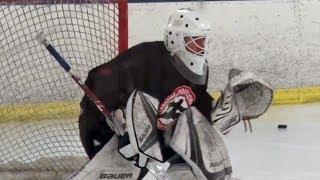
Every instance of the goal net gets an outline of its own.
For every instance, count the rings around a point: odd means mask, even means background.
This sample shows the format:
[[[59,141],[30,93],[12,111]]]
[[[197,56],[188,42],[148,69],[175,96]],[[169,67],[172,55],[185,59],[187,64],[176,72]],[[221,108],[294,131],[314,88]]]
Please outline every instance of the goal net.
[[[0,172],[31,171],[47,171],[70,172],[76,171],[86,163],[87,157],[79,139],[77,119],[80,111],[79,104],[83,93],[45,49],[35,40],[35,36],[42,31],[48,34],[47,39],[66,57],[74,72],[84,80],[90,69],[111,59],[127,47],[127,0],[0,0]]]

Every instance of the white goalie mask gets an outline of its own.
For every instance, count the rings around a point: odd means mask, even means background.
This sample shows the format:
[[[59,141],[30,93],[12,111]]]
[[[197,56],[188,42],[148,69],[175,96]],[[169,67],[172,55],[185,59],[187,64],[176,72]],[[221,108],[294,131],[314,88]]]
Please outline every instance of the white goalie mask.
[[[198,13],[187,9],[180,9],[182,10],[177,10],[174,14],[170,16],[169,21],[164,33],[164,42],[167,49],[173,57],[173,63],[180,73],[186,78],[193,83],[202,85],[207,83],[208,66],[206,58],[207,54],[208,42],[208,34],[211,28],[209,22],[202,16]]]

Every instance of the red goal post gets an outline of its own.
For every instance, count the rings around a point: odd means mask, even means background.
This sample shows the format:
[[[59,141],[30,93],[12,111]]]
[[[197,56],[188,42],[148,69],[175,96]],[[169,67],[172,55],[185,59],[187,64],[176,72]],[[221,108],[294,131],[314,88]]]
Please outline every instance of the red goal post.
[[[119,16],[119,40],[119,49],[120,53],[128,49],[128,5],[127,0],[119,0],[119,12],[121,12]]]

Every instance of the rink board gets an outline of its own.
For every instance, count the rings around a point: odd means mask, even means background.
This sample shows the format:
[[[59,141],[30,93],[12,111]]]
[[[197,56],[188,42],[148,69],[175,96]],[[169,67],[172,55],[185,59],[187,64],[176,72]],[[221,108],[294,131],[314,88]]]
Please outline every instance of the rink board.
[[[77,118],[80,111],[80,107],[79,102],[73,101],[69,101],[67,102],[58,102],[42,103],[15,105],[15,104],[4,106],[0,106],[0,112],[4,112],[2,115],[1,122],[10,121],[14,119],[16,121],[27,121],[57,118]],[[292,89],[277,89],[274,94],[273,105],[288,104],[298,104],[305,103],[320,102],[320,87],[314,86],[316,87],[290,88]],[[215,91],[210,94],[216,99],[220,96],[220,92]],[[57,115],[53,117],[52,114]]]

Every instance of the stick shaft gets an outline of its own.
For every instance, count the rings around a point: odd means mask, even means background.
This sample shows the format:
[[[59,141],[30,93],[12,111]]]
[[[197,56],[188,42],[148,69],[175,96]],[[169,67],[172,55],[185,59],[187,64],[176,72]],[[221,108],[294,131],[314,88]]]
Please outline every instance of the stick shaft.
[[[100,111],[106,118],[106,120],[111,129],[114,130],[117,135],[121,135],[122,136],[124,135],[124,131],[121,127],[121,125],[117,124],[119,126],[116,126],[112,120],[112,115],[111,117],[110,113],[96,95],[83,83],[79,77],[72,73],[70,65],[66,62],[65,58],[63,58],[53,46],[44,39],[39,40],[39,41],[42,45],[43,44],[50,53],[60,65],[71,77],[78,85],[84,92],[95,104]]]

